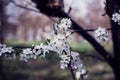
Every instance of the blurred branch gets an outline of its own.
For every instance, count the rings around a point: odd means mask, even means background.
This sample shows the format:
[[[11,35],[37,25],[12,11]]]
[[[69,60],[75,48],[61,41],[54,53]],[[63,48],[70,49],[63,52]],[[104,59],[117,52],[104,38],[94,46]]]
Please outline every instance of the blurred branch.
[[[0,2],[0,43],[3,43],[4,39],[3,34],[3,29],[4,25],[3,27],[4,23],[3,24],[4,20],[3,22],[4,17],[3,19],[4,13],[4,7],[3,9],[4,5],[1,0]]]
[[[4,31],[6,30],[4,30],[6,27],[5,28],[6,24],[5,26],[6,22],[5,8],[5,0],[0,0],[0,43],[4,43]],[[2,80],[6,80],[6,78],[5,74],[3,70],[3,60],[1,55],[0,58],[0,79]]]
[[[76,31],[79,32],[84,32],[82,31],[88,32],[92,32],[96,30],[97,29],[84,29],[82,30],[74,30],[72,33],[72,34],[76,32]],[[118,28],[105,28],[108,30],[120,30],[120,27],[116,27]]]

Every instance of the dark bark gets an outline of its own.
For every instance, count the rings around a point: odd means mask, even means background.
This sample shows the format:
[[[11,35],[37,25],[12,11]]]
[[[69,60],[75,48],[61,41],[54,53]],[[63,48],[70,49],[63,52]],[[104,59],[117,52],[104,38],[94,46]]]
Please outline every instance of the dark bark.
[[[112,66],[116,80],[120,80],[120,30],[112,30],[113,43],[114,53],[114,59],[113,63],[114,63]],[[115,24],[112,20],[111,22],[111,26],[114,28],[116,28],[120,27],[119,24],[118,26],[116,22]]]
[[[61,11],[59,10],[63,9],[64,5],[63,4],[63,0],[31,0],[37,4],[37,7],[40,11],[41,12],[48,15],[49,16],[59,16],[59,12],[61,15]]]
[[[3,9],[3,5],[1,0],[0,2],[0,43],[3,43],[3,30],[2,21]]]
[[[0,43],[4,43],[4,30],[5,26],[4,26],[6,23],[6,18],[4,17],[5,15],[5,7],[4,9],[5,4],[5,0],[0,0]],[[1,55],[0,57],[0,80],[6,80],[5,74],[4,74],[3,70],[2,57]]]
[[[119,62],[116,60],[115,59],[113,66],[112,64],[112,68],[114,73],[115,80],[120,80],[120,62]]]
[[[111,21],[111,27],[113,28],[112,33],[113,44],[114,52],[114,60],[111,61],[110,64],[113,70],[115,76],[115,80],[120,80],[120,30],[113,30],[119,28],[120,26],[120,25],[117,24],[119,23],[115,23],[112,19]],[[120,1],[118,0],[106,0],[107,2],[106,7],[106,11],[108,15],[110,18],[111,19],[112,18],[112,14],[113,14],[118,10],[115,8],[119,8],[120,11]]]
[[[2,25],[2,14],[3,8],[2,1],[0,1],[0,13],[1,11],[0,16],[0,43],[4,42],[3,41],[3,36],[2,33],[3,35],[2,28],[3,28]],[[1,77],[3,76],[2,73],[3,75],[2,68],[2,57],[0,55],[0,79],[4,79]]]

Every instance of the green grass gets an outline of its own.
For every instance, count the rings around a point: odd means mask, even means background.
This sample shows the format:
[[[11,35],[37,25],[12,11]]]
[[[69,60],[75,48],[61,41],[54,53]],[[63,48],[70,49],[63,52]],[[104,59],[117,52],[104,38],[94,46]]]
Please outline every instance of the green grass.
[[[87,42],[72,42],[70,45],[72,49],[78,51],[82,52],[87,51],[91,51],[95,49],[91,46],[91,44]],[[14,40],[5,40],[5,43],[10,46],[14,46],[12,47],[17,46],[30,47],[34,44],[35,45],[42,43],[46,43],[43,41],[27,41],[21,42]],[[103,47],[105,47],[106,50],[108,50],[112,51],[112,42],[106,42],[102,43]]]
[[[81,52],[92,51],[94,48],[88,43],[81,42],[79,43],[72,43],[71,46],[72,50],[78,51]]]
[[[5,43],[11,46],[32,46],[34,43],[34,45],[39,44],[43,41],[27,41],[21,42],[14,40],[5,40]]]
[[[7,79],[10,80],[72,80],[70,72],[67,70],[62,70],[60,69],[58,57],[55,57],[58,55],[51,54],[52,52],[51,53],[47,55],[47,59],[38,58],[37,60],[30,60],[30,61],[26,63],[22,61],[16,60],[9,61],[5,60],[3,60],[3,70],[5,73]],[[85,68],[86,69],[88,70],[88,78],[84,80],[113,80],[113,75],[111,70],[109,66],[105,63],[98,60],[94,59],[90,57],[88,57],[85,59],[81,58]],[[97,53],[91,45],[92,44],[82,42],[76,43],[75,42],[71,44],[71,46],[72,50],[77,51],[81,53],[81,55],[84,54],[91,54],[96,55]],[[15,49],[18,51],[20,51],[24,48],[27,47],[31,47],[32,44],[39,44],[42,42],[28,42],[20,43],[16,41],[14,41],[6,40],[6,43],[11,46],[16,47]],[[109,43],[103,44],[102,44],[105,49],[110,52],[112,52],[112,44],[110,41]],[[97,56],[99,56],[98,54]]]

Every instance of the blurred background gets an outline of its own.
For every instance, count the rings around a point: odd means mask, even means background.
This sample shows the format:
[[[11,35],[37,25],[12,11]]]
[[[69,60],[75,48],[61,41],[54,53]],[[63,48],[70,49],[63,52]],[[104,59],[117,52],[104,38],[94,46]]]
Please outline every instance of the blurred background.
[[[15,48],[18,52],[22,51],[22,49],[27,47],[31,47],[32,44],[40,44],[40,43],[45,41],[46,39],[51,37],[50,33],[52,32],[52,26],[55,21],[58,20],[58,17],[50,17],[40,12],[39,13],[34,11],[28,10],[24,8],[22,8],[16,5],[12,2],[8,0],[6,0],[5,11],[4,15],[1,16],[4,17],[4,23],[5,23],[2,29],[2,33],[3,37],[2,38],[4,43]],[[32,60],[28,62],[27,63],[22,61],[16,60],[7,61],[7,60],[3,58],[2,63],[2,67],[4,75],[6,78],[6,80],[57,80],[72,80],[71,73],[67,70],[61,70],[59,64],[59,60],[57,60],[57,56],[56,55],[52,55],[52,56],[49,54],[46,59],[44,59],[40,58],[36,60]],[[104,0],[63,0],[64,6],[64,11],[67,13],[69,11],[70,7],[72,8],[71,12],[69,14],[70,17],[85,29],[95,29],[99,26],[108,28],[109,27],[110,27],[108,15],[102,16],[105,12],[104,9]],[[72,50],[79,52],[80,54],[81,59],[85,68],[88,72],[88,76],[89,77],[84,80],[113,80],[114,77],[111,69],[107,64],[102,61],[98,60],[93,56],[96,56],[101,58],[101,57],[87,41],[78,34],[77,33],[73,35],[73,40],[71,44],[71,45]],[[33,3],[28,0],[13,0],[18,4],[33,9],[37,11],[39,10],[35,8],[36,4]],[[107,42],[100,43],[102,44],[108,52],[112,53],[112,43],[113,42],[109,41]],[[48,4],[50,5],[59,5],[59,0],[54,0],[55,2],[53,3]],[[88,33],[92,36],[93,36],[93,32]],[[89,55],[94,55],[92,56]]]

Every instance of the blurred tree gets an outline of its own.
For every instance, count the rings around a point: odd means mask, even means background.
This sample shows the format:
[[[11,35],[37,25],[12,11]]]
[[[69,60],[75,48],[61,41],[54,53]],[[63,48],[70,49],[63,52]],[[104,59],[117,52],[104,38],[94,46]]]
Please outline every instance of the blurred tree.
[[[3,41],[3,31],[2,28],[3,30],[2,21],[3,9],[3,2],[4,1],[0,0],[0,13],[1,11],[0,16],[0,43],[4,42]],[[2,75],[3,77],[2,64],[2,57],[0,57],[0,79],[3,79]]]
[[[3,41],[3,25],[2,27],[3,23],[3,17],[2,19],[4,12],[3,6],[4,4],[3,5],[2,0],[0,2],[0,13],[1,11],[0,16],[0,43],[4,42]]]
[[[6,22],[7,18],[6,20],[5,10],[5,6],[7,3],[7,1],[5,0],[0,0],[0,43],[4,43],[4,31],[7,21]],[[0,80],[6,80],[6,79],[5,75],[3,71],[2,60],[2,55],[0,58]]]

